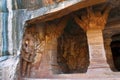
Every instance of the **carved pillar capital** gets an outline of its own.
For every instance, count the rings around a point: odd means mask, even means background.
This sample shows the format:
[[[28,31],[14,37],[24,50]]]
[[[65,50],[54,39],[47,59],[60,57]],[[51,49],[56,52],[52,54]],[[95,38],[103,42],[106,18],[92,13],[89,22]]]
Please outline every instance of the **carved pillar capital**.
[[[75,14],[74,18],[77,24],[85,31],[89,30],[90,29],[99,29],[103,30],[105,26],[107,21],[108,15],[111,9],[111,7],[107,7],[106,6],[105,11],[93,11],[92,7],[88,7],[90,8],[87,8],[87,14],[86,15],[82,15],[81,18],[81,19],[77,16]]]

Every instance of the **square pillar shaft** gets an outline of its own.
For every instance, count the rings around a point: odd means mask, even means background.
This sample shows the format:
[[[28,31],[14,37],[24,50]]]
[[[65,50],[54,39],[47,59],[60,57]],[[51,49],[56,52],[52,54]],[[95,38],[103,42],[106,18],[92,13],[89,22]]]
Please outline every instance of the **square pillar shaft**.
[[[92,29],[94,30],[91,29],[89,30],[87,30],[87,37],[88,41],[89,49],[90,62],[89,69],[102,68],[109,68],[109,66],[107,62],[105,52],[103,39],[102,30],[100,29]]]

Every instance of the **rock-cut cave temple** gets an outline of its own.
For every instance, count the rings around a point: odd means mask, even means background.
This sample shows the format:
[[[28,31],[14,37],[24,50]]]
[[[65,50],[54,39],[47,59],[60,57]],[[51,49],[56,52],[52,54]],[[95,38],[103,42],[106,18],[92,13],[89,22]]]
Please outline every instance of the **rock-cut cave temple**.
[[[49,79],[88,79],[92,79],[101,80],[99,79],[108,80],[120,80],[120,7],[119,9],[120,4],[120,0],[0,0],[0,58],[0,80],[26,80]]]

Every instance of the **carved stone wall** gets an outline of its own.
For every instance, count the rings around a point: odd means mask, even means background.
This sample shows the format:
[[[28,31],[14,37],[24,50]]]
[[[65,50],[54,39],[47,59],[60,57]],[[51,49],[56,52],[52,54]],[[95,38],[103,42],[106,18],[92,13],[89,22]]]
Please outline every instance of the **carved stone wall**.
[[[56,68],[53,66],[57,65],[57,56],[55,56],[57,53],[57,42],[56,38],[60,36],[63,31],[65,26],[66,26],[67,22],[67,19],[69,18],[64,18],[64,17],[62,18],[54,21],[37,24],[31,25],[27,24],[29,25],[27,25],[23,36],[22,45],[20,63],[21,61],[20,65],[21,73],[20,71],[21,75],[19,76],[24,77],[43,77],[47,75],[51,75],[52,73],[56,73],[58,72]]]
[[[46,77],[47,74],[48,76],[48,77],[53,74],[66,73],[82,73],[87,72],[87,69],[89,65],[89,57],[87,41],[86,34],[72,19],[70,19],[66,26],[66,28],[64,20],[58,24],[62,24],[58,26],[55,26],[55,24],[47,24],[47,26],[40,24],[33,25],[26,27],[25,34],[24,34],[22,47],[21,54],[22,63],[21,66],[22,72],[22,76],[31,77]],[[38,44],[38,48],[37,49],[39,52],[34,51],[36,47],[34,46],[37,44]],[[31,62],[31,57],[34,53],[35,55],[32,60]],[[49,30],[49,32],[51,33],[47,34]],[[38,40],[40,41],[35,41]],[[64,28],[65,26],[65,30]]]

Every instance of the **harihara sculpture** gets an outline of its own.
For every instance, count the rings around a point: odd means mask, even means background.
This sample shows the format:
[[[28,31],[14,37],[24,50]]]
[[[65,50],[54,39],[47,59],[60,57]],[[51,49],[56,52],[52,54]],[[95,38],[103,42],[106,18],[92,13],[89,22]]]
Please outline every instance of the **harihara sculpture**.
[[[25,32],[23,39],[22,45],[21,56],[21,62],[20,60],[21,64],[20,67],[21,65],[21,75],[24,76],[30,76],[30,70],[32,66],[33,62],[34,64],[34,60],[35,58],[37,53],[39,52],[40,54],[39,49],[40,42],[39,44],[40,40],[39,42],[39,36],[38,32],[36,32],[35,28],[31,27],[30,27],[26,29]]]
[[[27,26],[27,27],[24,34],[22,43],[21,56],[20,67],[21,65],[21,76],[25,77],[25,76],[29,77],[30,75],[30,74],[32,67],[36,68],[37,69],[39,68],[41,60],[42,55],[44,52],[44,48],[42,48],[46,46],[44,45],[49,41],[54,38],[57,38],[62,32],[67,23],[67,21],[68,17],[64,17],[62,18],[56,22],[54,23],[55,22],[51,23],[47,22],[43,23],[46,25],[42,26],[46,28],[36,28],[36,26],[35,25]]]

